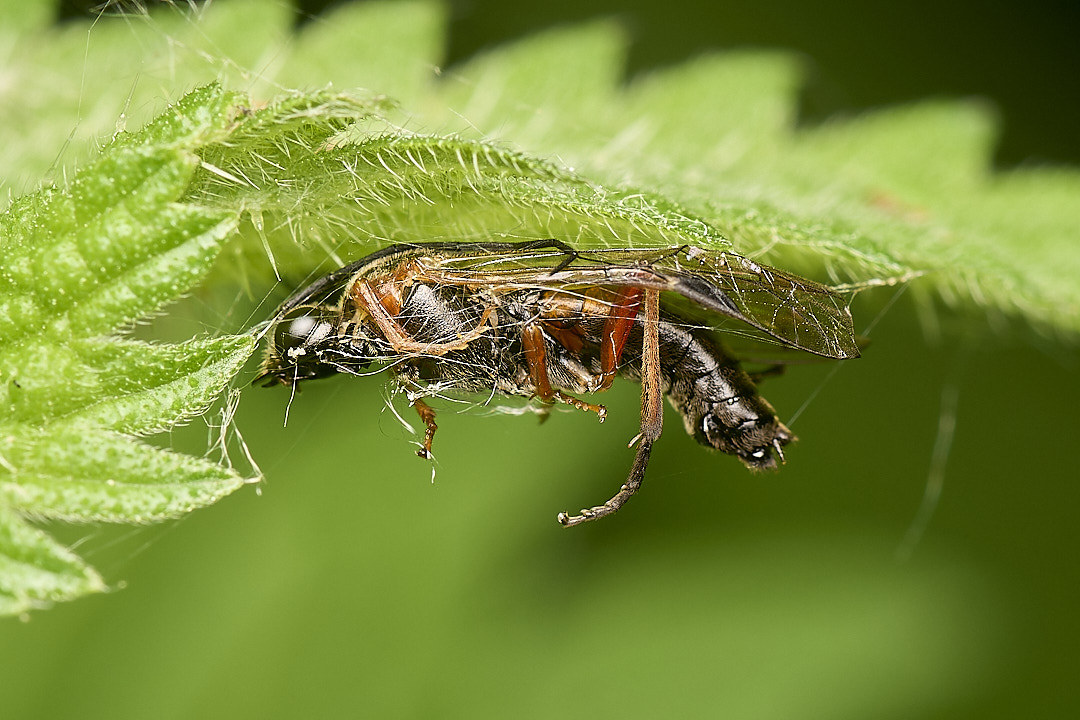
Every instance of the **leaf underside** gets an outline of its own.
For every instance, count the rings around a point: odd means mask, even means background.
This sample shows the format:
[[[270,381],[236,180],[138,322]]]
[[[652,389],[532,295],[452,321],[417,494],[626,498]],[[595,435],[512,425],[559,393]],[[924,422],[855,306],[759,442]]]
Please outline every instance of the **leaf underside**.
[[[102,17],[91,33],[75,23],[43,44],[24,40],[33,60],[14,83],[41,89],[44,75],[76,60],[90,69],[80,101],[109,108],[99,129],[84,120],[78,130],[86,135],[109,129],[120,109],[160,108],[161,87],[189,87],[212,78],[250,91],[253,106],[297,87],[367,88],[364,98],[391,97],[397,106],[369,104],[350,141],[330,155],[314,136],[295,146],[274,130],[222,151],[222,173],[200,186],[226,206],[245,202],[255,221],[242,223],[242,257],[228,257],[227,266],[266,280],[268,247],[280,275],[305,278],[318,260],[343,262],[394,240],[552,237],[589,245],[732,244],[736,251],[820,280],[873,286],[917,278],[920,291],[956,305],[1016,316],[1048,332],[1071,335],[1080,327],[1080,255],[1073,238],[1080,216],[1080,174],[1070,169],[1039,168],[992,173],[989,161],[996,132],[992,111],[977,102],[927,102],[873,112],[807,129],[794,129],[801,67],[788,53],[762,51],[715,54],[623,81],[626,34],[611,21],[554,30],[507,45],[439,73],[447,24],[443,7],[428,2],[346,3],[295,30],[290,7],[239,0],[207,6],[195,14],[172,10],[141,17]],[[9,167],[46,167],[57,142],[30,147]],[[12,129],[26,128],[35,116],[31,108],[6,103]],[[19,12],[23,30],[43,27],[47,17]],[[47,107],[63,120],[57,136],[67,135],[71,117]],[[136,72],[161,80],[118,83]],[[132,46],[140,48],[138,68],[130,68]],[[61,93],[56,90],[37,101],[56,104]]]

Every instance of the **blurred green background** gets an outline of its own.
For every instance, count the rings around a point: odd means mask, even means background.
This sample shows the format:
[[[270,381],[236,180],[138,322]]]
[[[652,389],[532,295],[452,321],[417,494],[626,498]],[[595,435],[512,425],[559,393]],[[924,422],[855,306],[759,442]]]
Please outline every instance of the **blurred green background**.
[[[1080,399],[1075,348],[1015,339],[978,316],[937,315],[942,334],[930,334],[905,296],[873,328],[873,344],[860,361],[795,368],[763,389],[784,418],[809,402],[793,428],[801,437],[782,472],[758,477],[692,443],[671,414],[642,492],[614,518],[565,531],[554,514],[604,500],[619,486],[632,459],[624,444],[636,431],[637,387],[625,384],[609,394],[607,424],[581,413],[557,413],[541,427],[534,418],[441,414],[436,482],[383,402],[381,381],[340,379],[311,385],[293,404],[284,430],[286,391],[246,390],[236,419],[267,480],[181,522],[150,528],[57,528],[121,590],[0,624],[0,713],[4,718],[333,717],[564,717],[909,718],[1065,717],[1080,710],[1074,682],[1080,662],[1078,483],[1070,443]],[[612,13],[624,19],[634,38],[630,73],[706,50],[749,45],[792,48],[806,53],[813,73],[803,98],[804,120],[935,95],[984,95],[996,102],[1004,123],[999,165],[1080,161],[1075,6],[1045,1],[1009,6],[905,4],[902,8],[775,2],[748,7],[680,0],[657,5],[549,3],[531,8],[480,0],[453,3],[449,62],[551,24]],[[924,494],[943,402],[956,394],[955,428],[939,509],[909,558],[897,557]],[[856,303],[857,328],[865,329],[894,290]],[[205,426],[173,432],[171,444],[196,453],[205,443]]]

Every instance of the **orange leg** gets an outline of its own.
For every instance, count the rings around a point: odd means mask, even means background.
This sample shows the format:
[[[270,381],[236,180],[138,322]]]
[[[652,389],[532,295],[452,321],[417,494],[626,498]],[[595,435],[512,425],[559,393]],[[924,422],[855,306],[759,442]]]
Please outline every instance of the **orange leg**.
[[[574,351],[576,344],[579,349],[582,341],[572,330],[561,327],[560,321],[572,324],[585,316],[606,315],[599,342],[601,370],[590,390],[596,392],[610,389],[617,373],[620,358],[630,333],[637,321],[643,290],[634,286],[605,292],[598,297],[588,294],[577,296],[561,293],[552,293],[543,300],[541,322],[552,337],[569,350]]]
[[[652,445],[661,435],[663,423],[662,387],[661,383],[659,349],[659,290],[647,289],[644,294],[645,318],[643,329],[641,433],[631,443],[638,442],[638,449],[626,483],[622,485],[618,493],[602,505],[582,510],[580,515],[571,516],[564,512],[558,515],[558,521],[565,526],[573,526],[614,513],[640,488],[650,458]]]
[[[552,403],[558,400],[581,410],[595,412],[602,423],[606,417],[606,406],[588,403],[552,387],[550,382],[543,331],[538,324],[529,323],[522,330],[522,343],[531,378],[536,391],[536,395],[542,402]]]
[[[636,319],[641,302],[642,289],[632,287],[619,289],[615,303],[611,305],[608,317],[605,322],[601,342],[601,378],[596,391],[609,389],[613,382],[621,354]]]
[[[431,459],[431,448],[434,437],[438,427],[435,421],[435,410],[421,399],[417,399],[412,403],[417,412],[426,429],[422,448],[416,452],[418,456],[425,459]]]
[[[491,305],[485,309],[476,328],[454,342],[446,343],[421,343],[410,339],[397,320],[393,312],[385,306],[379,293],[371,282],[366,280],[356,283],[351,290],[352,298],[372,319],[385,339],[395,351],[406,353],[440,356],[452,351],[465,348],[471,342],[484,334],[489,318],[494,309]]]

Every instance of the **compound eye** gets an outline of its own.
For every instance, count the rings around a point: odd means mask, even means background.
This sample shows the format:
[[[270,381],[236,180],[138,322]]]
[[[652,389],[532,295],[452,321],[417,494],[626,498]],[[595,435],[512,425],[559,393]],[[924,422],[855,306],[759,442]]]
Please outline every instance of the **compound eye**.
[[[275,346],[280,356],[294,358],[302,354],[306,348],[315,345],[329,337],[333,331],[333,326],[326,314],[315,307],[304,307],[294,309],[280,321],[275,331]]]

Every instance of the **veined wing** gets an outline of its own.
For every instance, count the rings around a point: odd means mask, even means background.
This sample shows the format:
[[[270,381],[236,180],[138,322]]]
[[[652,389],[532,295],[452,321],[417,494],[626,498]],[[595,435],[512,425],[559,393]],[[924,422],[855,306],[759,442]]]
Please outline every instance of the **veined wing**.
[[[741,321],[783,344],[817,355],[839,359],[857,357],[860,353],[845,299],[826,286],[729,252],[712,252],[689,246],[663,249],[577,251],[553,240],[546,243],[440,243],[414,255],[425,268],[424,276],[442,282],[478,287],[573,289],[590,286],[630,286],[656,289],[678,294],[697,307]]]

